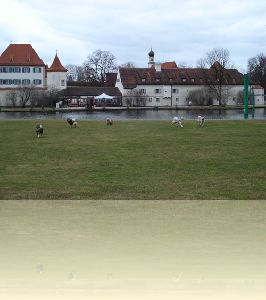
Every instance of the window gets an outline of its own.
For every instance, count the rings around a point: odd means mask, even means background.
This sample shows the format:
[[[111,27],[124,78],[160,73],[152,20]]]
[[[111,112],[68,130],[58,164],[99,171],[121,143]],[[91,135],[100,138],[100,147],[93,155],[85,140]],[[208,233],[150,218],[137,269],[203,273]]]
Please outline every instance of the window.
[[[30,68],[28,67],[22,67],[22,73],[30,73]]]
[[[34,67],[33,69],[33,73],[41,73],[41,68],[39,67]]]
[[[155,89],[155,93],[157,94],[161,93],[161,89]]]
[[[152,98],[149,98],[149,102],[152,102]]]
[[[65,86],[65,80],[61,80],[61,86]]]
[[[7,67],[0,67],[0,73],[7,73]]]
[[[156,102],[160,102],[160,98],[156,98]]]
[[[19,79],[13,79],[13,84],[16,85],[20,85],[21,84],[21,80]]]
[[[29,85],[30,83],[30,79],[23,79],[22,81],[22,85]]]
[[[179,98],[176,98],[176,103],[180,102],[179,101]]]
[[[146,90],[144,89],[139,89],[139,91],[141,94],[145,94],[146,92]]]
[[[9,72],[12,73],[20,73],[21,72],[21,68],[19,67],[9,67]]]
[[[176,88],[172,90],[172,92],[177,94],[178,92],[179,94],[179,89],[176,89]]]
[[[34,85],[39,85],[43,82],[39,79],[34,79],[33,82]]]

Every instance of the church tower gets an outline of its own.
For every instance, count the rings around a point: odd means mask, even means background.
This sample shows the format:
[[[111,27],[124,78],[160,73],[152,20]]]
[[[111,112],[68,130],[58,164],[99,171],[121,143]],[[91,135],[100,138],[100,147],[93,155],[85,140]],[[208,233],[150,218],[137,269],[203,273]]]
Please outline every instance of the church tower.
[[[150,51],[148,54],[149,58],[148,67],[150,68],[155,66],[154,57],[154,53],[152,49],[152,47]]]

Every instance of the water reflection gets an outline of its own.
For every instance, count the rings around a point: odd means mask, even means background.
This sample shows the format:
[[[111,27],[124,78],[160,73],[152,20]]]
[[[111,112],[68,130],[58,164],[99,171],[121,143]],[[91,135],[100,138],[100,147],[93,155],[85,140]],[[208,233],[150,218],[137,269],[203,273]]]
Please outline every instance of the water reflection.
[[[81,120],[85,119],[92,120],[104,120],[109,117],[115,120],[125,120],[129,119],[150,120],[167,120],[171,119],[175,116],[179,116],[185,119],[195,119],[199,115],[205,116],[208,119],[222,119],[237,120],[243,119],[244,112],[243,109],[215,110],[204,109],[182,110],[147,110],[136,109],[132,110],[123,110],[101,111],[96,111],[88,112],[84,111],[68,112],[0,112],[0,119],[60,119],[75,118]],[[255,111],[255,119],[266,119],[266,108],[256,108]],[[249,114],[249,119],[252,119],[250,109]]]

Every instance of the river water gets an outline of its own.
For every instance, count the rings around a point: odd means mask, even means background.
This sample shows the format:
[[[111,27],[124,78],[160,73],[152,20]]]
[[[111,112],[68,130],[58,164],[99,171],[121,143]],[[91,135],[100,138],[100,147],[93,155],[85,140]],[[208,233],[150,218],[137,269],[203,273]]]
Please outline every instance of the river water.
[[[212,119],[239,120],[244,119],[244,109],[212,110],[208,109],[172,110],[163,109],[165,110],[141,109],[131,109],[129,110],[101,110],[89,112],[85,111],[45,112],[0,112],[0,119],[60,119],[75,118],[79,120],[103,120],[109,117],[115,120],[132,120],[136,119],[141,120],[167,120],[171,119],[175,116],[183,117],[185,119],[195,119],[199,115],[203,116],[207,119]],[[254,119],[266,119],[266,108],[256,108]],[[249,119],[252,119],[252,113],[249,109]]]

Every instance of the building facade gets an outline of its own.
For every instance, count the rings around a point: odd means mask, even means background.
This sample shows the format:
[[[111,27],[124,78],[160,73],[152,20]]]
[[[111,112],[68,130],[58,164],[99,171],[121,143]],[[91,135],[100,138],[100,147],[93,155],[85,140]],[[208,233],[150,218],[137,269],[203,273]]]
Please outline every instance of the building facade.
[[[120,68],[117,75],[116,87],[121,91],[123,98],[123,105],[128,106],[152,106],[173,107],[187,105],[191,104],[190,96],[193,91],[207,90],[208,82],[211,83],[214,81],[214,71],[212,68],[204,70],[200,68],[178,68],[175,62],[156,63],[154,59],[154,52],[151,50],[148,54],[148,68]],[[244,89],[243,82],[243,75],[235,69],[224,69],[224,75],[225,81],[222,87],[224,104],[229,105],[234,105],[239,104],[241,100],[239,98]],[[259,85],[252,84],[255,96],[255,105],[264,105],[263,89]],[[210,100],[210,104],[217,105],[219,100],[213,94]]]
[[[53,63],[50,68],[42,60],[30,44],[10,44],[0,56],[0,106],[6,106],[10,105],[7,99],[7,95],[12,91],[18,90],[22,87],[31,87],[37,89],[44,89],[42,90],[54,89],[61,90],[66,88],[66,74],[67,70],[63,67],[56,53]]]

